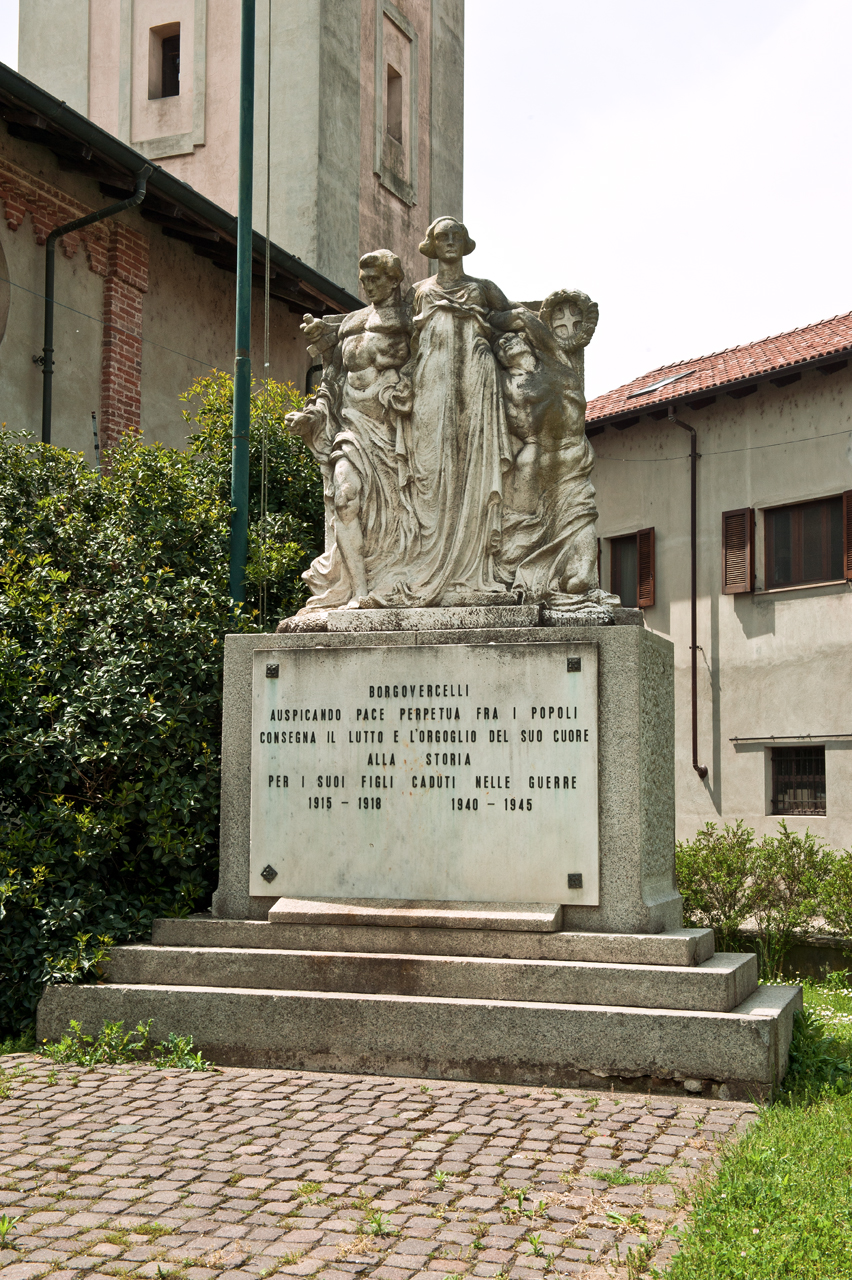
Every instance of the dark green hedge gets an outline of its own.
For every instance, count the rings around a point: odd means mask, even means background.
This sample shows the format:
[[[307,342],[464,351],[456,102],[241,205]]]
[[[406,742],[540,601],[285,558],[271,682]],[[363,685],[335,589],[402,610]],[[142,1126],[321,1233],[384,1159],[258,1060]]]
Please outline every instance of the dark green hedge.
[[[322,546],[322,486],[310,454],[282,428],[283,415],[299,401],[292,387],[275,386],[255,398],[252,424],[251,597],[239,624],[233,620],[228,593],[231,379],[218,373],[192,387],[187,397],[197,405],[196,431],[186,452],[128,440],[112,454],[110,474],[101,478],[74,453],[0,431],[0,1034],[30,1025],[44,982],[83,978],[94,970],[110,942],[144,937],[154,915],[187,913],[205,905],[217,878],[222,639],[229,629],[260,630],[302,602],[301,571]],[[262,539],[260,478],[265,435],[269,498]],[[257,583],[266,577],[269,617],[259,618]]]

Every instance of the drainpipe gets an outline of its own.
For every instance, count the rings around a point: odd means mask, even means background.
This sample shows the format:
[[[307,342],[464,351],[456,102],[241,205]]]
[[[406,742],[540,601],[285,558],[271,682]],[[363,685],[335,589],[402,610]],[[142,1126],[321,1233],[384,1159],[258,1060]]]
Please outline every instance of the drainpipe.
[[[248,548],[249,454],[251,383],[252,227],[255,37],[255,0],[242,0],[241,29],[237,247],[235,355],[232,442],[231,517],[229,587],[231,599],[236,604],[245,603],[245,576]]]
[[[49,235],[46,242],[44,340],[42,360],[43,368],[42,443],[51,444],[52,406],[54,292],[55,282],[55,247],[58,239],[66,234],[111,217],[124,210],[139,204],[145,197],[147,179],[152,171],[151,166],[145,165],[136,175],[136,184],[133,196],[54,229]]]
[[[691,571],[690,615],[691,629],[691,691],[692,767],[703,781],[708,775],[708,768],[698,761],[697,655],[698,651],[697,640],[697,462],[698,458],[696,433],[694,427],[676,417],[674,403],[668,406],[668,421],[690,433],[690,537]]]

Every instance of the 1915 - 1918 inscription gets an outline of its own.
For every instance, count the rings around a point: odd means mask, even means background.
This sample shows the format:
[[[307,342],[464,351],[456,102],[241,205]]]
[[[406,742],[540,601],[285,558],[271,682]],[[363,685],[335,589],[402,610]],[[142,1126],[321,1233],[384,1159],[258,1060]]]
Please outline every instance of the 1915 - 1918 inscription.
[[[556,642],[536,644],[486,644],[338,649],[256,650],[253,667],[251,894],[261,896],[417,899],[457,901],[598,903],[598,841],[597,650],[595,644]]]

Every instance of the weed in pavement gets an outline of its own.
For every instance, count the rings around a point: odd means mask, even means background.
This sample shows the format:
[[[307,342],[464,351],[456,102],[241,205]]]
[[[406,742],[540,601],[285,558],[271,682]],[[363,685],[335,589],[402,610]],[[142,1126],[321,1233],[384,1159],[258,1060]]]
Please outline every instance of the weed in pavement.
[[[7,1240],[10,1231],[14,1230],[17,1222],[19,1221],[19,1216],[10,1219],[4,1212],[0,1218],[0,1246],[6,1247],[8,1242],[9,1247],[14,1247],[13,1242]]]
[[[68,1030],[56,1044],[43,1043],[37,1052],[57,1063],[90,1067],[151,1060],[156,1068],[176,1068],[197,1071],[209,1070],[211,1064],[202,1059],[200,1052],[193,1053],[192,1036],[182,1037],[171,1033],[166,1041],[154,1046],[149,1043],[151,1019],[146,1023],[139,1023],[134,1031],[125,1032],[123,1021],[105,1022],[97,1037],[84,1034],[80,1022],[72,1020]]]

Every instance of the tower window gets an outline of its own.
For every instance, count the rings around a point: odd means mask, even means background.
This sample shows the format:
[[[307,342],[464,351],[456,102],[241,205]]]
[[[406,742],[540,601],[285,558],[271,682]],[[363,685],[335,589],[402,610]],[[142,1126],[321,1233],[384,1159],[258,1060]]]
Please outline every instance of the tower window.
[[[149,100],[180,96],[180,23],[170,23],[151,29],[149,33]]]
[[[403,82],[401,74],[391,65],[387,63],[386,104],[387,119],[386,128],[387,134],[399,143],[403,143]]]

